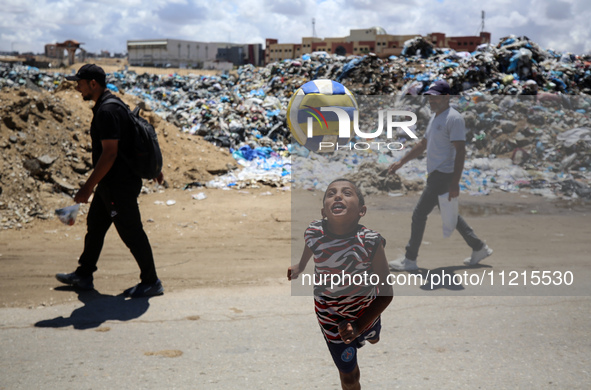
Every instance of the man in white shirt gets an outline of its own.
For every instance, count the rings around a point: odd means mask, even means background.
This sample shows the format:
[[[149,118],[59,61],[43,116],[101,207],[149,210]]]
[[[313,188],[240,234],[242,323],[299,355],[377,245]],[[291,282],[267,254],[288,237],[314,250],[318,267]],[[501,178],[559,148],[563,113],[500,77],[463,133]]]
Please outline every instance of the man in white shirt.
[[[464,164],[466,131],[464,121],[460,113],[449,105],[451,90],[447,82],[441,80],[435,82],[425,94],[428,98],[431,109],[434,113],[430,120],[425,136],[401,159],[389,166],[389,173],[394,173],[409,161],[420,156],[426,149],[427,153],[427,166],[428,176],[426,186],[413,212],[410,240],[406,246],[405,257],[389,262],[390,269],[398,271],[412,271],[418,269],[417,262],[419,248],[422,241],[428,215],[438,203],[438,196],[449,192],[449,200],[459,196],[459,186]],[[472,229],[459,215],[456,228],[466,242],[472,249],[472,255],[463,261],[465,265],[475,265],[492,254],[492,250],[481,240],[476,236]]]

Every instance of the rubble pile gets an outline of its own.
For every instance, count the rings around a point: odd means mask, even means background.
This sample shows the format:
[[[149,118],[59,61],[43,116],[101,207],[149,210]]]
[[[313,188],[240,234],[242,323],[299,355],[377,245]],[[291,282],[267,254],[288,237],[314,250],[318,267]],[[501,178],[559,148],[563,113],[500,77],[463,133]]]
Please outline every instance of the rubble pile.
[[[0,106],[0,132],[1,136],[0,145],[2,156],[0,174],[0,181],[2,189],[2,197],[0,201],[0,210],[2,217],[0,224],[5,228],[20,227],[36,218],[48,219],[53,211],[42,206],[48,194],[76,191],[86,172],[91,169],[90,152],[90,143],[75,130],[79,117],[65,123],[66,118],[72,118],[72,113],[53,95],[29,95],[28,90],[21,90],[18,94],[18,98],[11,101],[2,98]]]
[[[54,218],[54,210],[72,204],[72,197],[85,181],[92,167],[91,156],[91,143],[89,131],[92,114],[89,103],[82,100],[79,93],[72,89],[72,84],[62,84],[61,92],[53,93],[32,90],[26,86],[20,89],[4,88],[0,91],[0,151],[2,155],[0,162],[0,228],[24,228],[36,218],[43,219]],[[143,112],[144,116],[153,123],[157,130],[162,151],[166,161],[164,169],[166,185],[181,189],[187,182],[200,181],[205,182],[213,179],[215,175],[224,174],[236,167],[234,160],[227,150],[222,150],[198,137],[185,137],[173,126],[151,113]],[[142,192],[158,190],[157,184],[146,181]],[[130,96],[123,96],[133,107],[137,102]]]

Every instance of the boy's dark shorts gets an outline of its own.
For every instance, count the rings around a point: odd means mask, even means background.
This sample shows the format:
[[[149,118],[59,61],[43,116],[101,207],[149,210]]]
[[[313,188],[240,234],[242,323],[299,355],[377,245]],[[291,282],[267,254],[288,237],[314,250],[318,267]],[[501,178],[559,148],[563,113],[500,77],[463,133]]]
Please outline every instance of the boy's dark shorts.
[[[344,373],[349,373],[353,371],[357,365],[357,350],[365,344],[365,340],[373,340],[379,338],[381,329],[381,320],[379,317],[374,326],[359,336],[350,344],[341,343],[337,344],[326,341],[334,362],[339,370]]]

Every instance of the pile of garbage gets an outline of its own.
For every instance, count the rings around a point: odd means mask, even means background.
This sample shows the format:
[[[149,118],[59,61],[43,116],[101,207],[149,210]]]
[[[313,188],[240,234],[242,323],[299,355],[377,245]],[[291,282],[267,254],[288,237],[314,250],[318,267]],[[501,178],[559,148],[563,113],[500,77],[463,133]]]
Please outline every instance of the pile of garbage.
[[[433,45],[423,37],[416,37],[405,42],[402,50],[401,55],[405,57],[418,56],[423,58],[427,58],[435,53]]]
[[[534,96],[482,95],[462,96],[452,99],[452,104],[465,118],[467,129],[467,154],[464,174],[461,181],[462,189],[474,195],[485,195],[495,189],[509,192],[524,191],[549,197],[589,198],[588,186],[591,180],[591,97],[548,94]],[[326,154],[319,157],[301,146],[292,146],[293,179],[305,188],[324,190],[332,178],[340,176],[353,178],[365,163],[376,164],[373,175],[377,182],[372,184],[373,188],[383,192],[396,192],[397,188],[386,188],[378,179],[382,177],[385,168],[402,157],[414,143],[400,128],[394,138],[402,150],[392,150],[376,145],[389,143],[384,134],[376,139],[356,139],[347,147],[341,147],[338,153]],[[373,99],[375,105],[410,111],[417,115],[419,126],[413,129],[419,137],[423,135],[428,117],[428,104],[422,96]],[[404,193],[419,188],[414,184],[427,178],[426,166],[423,161],[413,160],[397,172],[403,181],[400,190]],[[577,183],[576,187],[564,187],[563,182]],[[363,104],[362,110],[371,112],[371,108]],[[363,191],[370,194],[373,190]],[[370,150],[369,144],[375,145]]]
[[[108,74],[107,82],[110,89],[139,97],[159,116],[178,127],[184,134],[201,136],[212,144],[227,149],[244,168],[206,183],[211,187],[247,186],[257,182],[281,186],[288,184],[291,178],[291,141],[286,122],[286,109],[290,98],[298,87],[310,80],[324,78],[338,80],[358,96],[371,95],[393,96],[397,95],[420,96],[434,80],[445,79],[460,98],[456,105],[464,113],[469,131],[469,156],[481,158],[507,158],[528,172],[563,172],[567,180],[588,180],[586,170],[590,169],[589,148],[585,137],[590,110],[589,99],[591,92],[591,56],[557,52],[543,49],[526,37],[504,37],[497,45],[481,45],[476,51],[469,53],[433,47],[421,37],[406,42],[402,56],[383,59],[373,54],[345,57],[333,55],[306,54],[299,58],[276,62],[260,68],[249,65],[242,66],[235,72],[213,76],[189,75],[153,75],[124,70]],[[0,64],[0,87],[57,90],[64,75],[45,72],[35,68]],[[520,101],[511,101],[509,97],[532,97],[536,100],[530,106]],[[395,160],[397,155],[391,153],[381,159]],[[429,113],[423,104],[418,111]],[[471,181],[465,187],[473,190]]]

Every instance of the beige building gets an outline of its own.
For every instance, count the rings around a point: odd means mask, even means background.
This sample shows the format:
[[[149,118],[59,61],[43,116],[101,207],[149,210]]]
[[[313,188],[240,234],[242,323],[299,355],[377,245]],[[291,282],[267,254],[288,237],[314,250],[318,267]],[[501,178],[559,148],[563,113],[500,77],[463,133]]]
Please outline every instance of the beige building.
[[[403,35],[389,35],[382,27],[373,27],[365,29],[352,29],[347,37],[322,38],[303,37],[301,43],[296,44],[284,43],[280,44],[276,39],[266,39],[265,64],[286,59],[299,58],[304,54],[323,51],[329,54],[345,55],[363,55],[371,52],[381,57],[387,57],[391,55],[400,55],[406,41],[422,35],[417,34]],[[442,33],[429,33],[425,38],[436,47],[449,47],[455,50],[464,51],[474,51],[479,44],[490,43],[490,33],[484,32],[479,36],[447,37]]]

